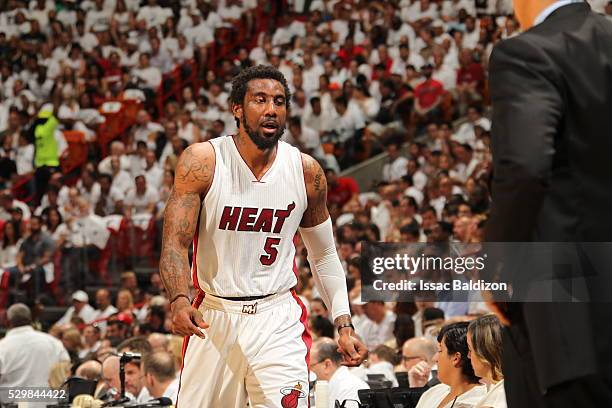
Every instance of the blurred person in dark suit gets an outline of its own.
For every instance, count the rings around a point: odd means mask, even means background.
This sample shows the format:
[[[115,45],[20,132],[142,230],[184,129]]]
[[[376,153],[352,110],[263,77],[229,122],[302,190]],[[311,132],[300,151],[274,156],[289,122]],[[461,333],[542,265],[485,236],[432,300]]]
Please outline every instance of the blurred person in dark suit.
[[[524,33],[501,42],[494,48],[490,63],[490,92],[493,108],[492,146],[494,169],[492,185],[493,204],[484,239],[490,242],[612,242],[612,174],[609,169],[612,141],[607,130],[612,126],[610,111],[612,98],[612,26],[605,17],[592,12],[588,4],[582,1],[514,0],[515,11]],[[506,325],[504,332],[504,370],[508,407],[595,407],[612,406],[612,328],[610,324],[612,310],[608,304],[592,302],[572,303],[492,303]],[[531,284],[539,279],[537,268],[520,268],[512,280]],[[609,287],[611,277],[597,274],[601,284],[586,286],[590,299],[603,299],[599,287]],[[582,279],[589,282],[585,274]]]

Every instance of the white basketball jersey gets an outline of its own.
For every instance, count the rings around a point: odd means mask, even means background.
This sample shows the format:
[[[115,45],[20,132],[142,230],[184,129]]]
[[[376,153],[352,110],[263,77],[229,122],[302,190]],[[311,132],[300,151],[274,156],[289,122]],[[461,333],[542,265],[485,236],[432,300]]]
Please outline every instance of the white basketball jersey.
[[[293,268],[295,251],[293,239],[308,205],[300,151],[284,142],[279,141],[275,161],[259,182],[242,158],[231,136],[225,136],[210,140],[214,148],[216,160],[213,181],[203,201],[195,244],[194,282],[206,293],[227,297],[261,296],[285,291],[295,286],[297,281]]]

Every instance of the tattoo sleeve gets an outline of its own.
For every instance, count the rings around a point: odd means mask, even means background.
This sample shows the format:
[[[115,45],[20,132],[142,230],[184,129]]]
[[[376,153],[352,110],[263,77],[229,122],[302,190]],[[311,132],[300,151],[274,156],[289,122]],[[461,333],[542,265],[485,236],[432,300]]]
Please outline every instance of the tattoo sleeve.
[[[189,288],[189,266],[188,251],[196,231],[199,217],[202,197],[211,183],[214,172],[214,152],[209,143],[191,146],[182,154],[176,168],[174,185],[165,209],[164,216],[163,239],[160,263],[160,274],[170,300],[178,294],[188,294]]]
[[[351,321],[351,316],[347,314],[343,314],[345,315],[338,316],[334,321],[334,326],[337,327],[344,324],[351,324],[352,320]]]
[[[317,161],[308,155],[302,154],[302,158],[305,182],[308,199],[308,206],[303,216],[301,223],[301,227],[312,227],[320,224],[328,218],[329,214],[326,204],[327,192],[327,181],[323,170]]]

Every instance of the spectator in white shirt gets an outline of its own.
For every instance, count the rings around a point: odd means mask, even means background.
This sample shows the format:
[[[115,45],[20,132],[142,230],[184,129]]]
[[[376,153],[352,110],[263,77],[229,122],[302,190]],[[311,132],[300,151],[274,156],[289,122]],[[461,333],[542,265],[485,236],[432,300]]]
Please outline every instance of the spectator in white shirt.
[[[80,359],[85,359],[90,353],[94,353],[100,348],[101,328],[97,325],[90,324],[83,329],[83,347],[78,354]]]
[[[363,305],[364,316],[355,322],[355,331],[362,339],[368,349],[372,350],[377,346],[385,343],[394,338],[393,332],[396,315],[391,311],[386,309],[384,302],[371,301],[373,302],[368,302]]]
[[[126,194],[131,189],[133,184],[132,179],[127,171],[121,169],[120,164],[120,159],[116,156],[111,157],[111,168],[112,172],[111,174],[113,179],[111,189],[116,189],[122,193],[122,194]]]
[[[144,384],[152,398],[166,397],[171,399],[173,404],[176,404],[179,382],[176,374],[174,358],[171,354],[165,351],[159,351],[146,355],[143,361]]]
[[[172,10],[168,8],[163,8],[158,5],[156,0],[147,0],[146,5],[140,8],[136,17],[137,20],[142,20],[146,21],[148,28],[155,26],[160,26],[164,23],[167,18],[172,16]]]
[[[93,173],[93,166],[89,164],[83,171],[80,179],[77,183],[76,187],[78,190],[80,195],[93,205],[99,201],[101,192],[100,189],[100,184],[97,182]]]
[[[328,397],[327,407],[334,407],[337,400],[341,404],[346,400],[351,400],[360,401],[358,395],[358,390],[370,388],[367,383],[360,379],[349,371],[347,367],[340,365],[343,361],[343,357],[338,351],[338,344],[332,339],[324,337],[314,342],[311,349],[310,360],[311,361],[310,368],[317,376],[317,380],[329,382]]]
[[[158,164],[156,156],[154,151],[148,150],[146,154],[145,159],[146,165],[144,170],[144,174],[148,185],[152,187],[153,189],[158,190],[161,188],[163,179],[163,171],[162,167]]]
[[[494,315],[485,315],[471,322],[468,328],[467,340],[470,360],[474,369],[475,375],[481,378],[481,382],[487,387],[487,395],[477,403],[476,408],[507,408],[502,367],[503,342],[502,341],[502,326],[498,318]]]
[[[36,331],[31,327],[32,319],[31,312],[27,306],[21,303],[16,303],[8,308],[7,315],[9,329],[5,336],[0,342],[0,387],[48,387],[48,376],[51,367],[61,361],[70,361],[69,356],[61,341],[48,334]],[[9,401],[2,401],[0,395],[0,403],[6,403]]]
[[[407,175],[407,169],[408,159],[405,157],[400,155],[400,146],[398,142],[392,142],[387,145],[388,162],[383,167],[383,180],[389,182],[400,180],[402,176]]]
[[[137,86],[144,91],[155,92],[159,87],[162,81],[162,74],[160,69],[150,65],[150,54],[146,52],[139,55],[139,65],[135,68],[132,69],[131,73]]]
[[[112,305],[110,293],[107,289],[104,288],[97,291],[95,297],[96,307],[97,305],[96,314],[97,312],[96,320],[103,334],[105,334],[107,325],[106,321],[110,316],[118,312],[118,309]]]
[[[316,131],[320,135],[324,132],[329,129],[332,121],[332,116],[329,111],[324,111],[322,108],[321,100],[319,96],[314,97],[310,98],[310,106],[306,110],[302,119],[303,126],[307,127]]]
[[[347,99],[343,96],[339,96],[334,101],[334,106],[339,118],[333,127],[338,134],[338,140],[341,142],[346,142],[352,139],[357,131],[365,127],[365,122],[361,113],[358,108],[356,108],[354,104],[349,105]]]
[[[438,377],[442,383],[431,388],[422,395],[416,408],[442,407],[447,408],[451,406],[469,408],[474,407],[486,393],[485,387],[479,384],[479,379],[475,374],[468,355],[467,336],[467,322],[460,322],[447,325],[442,328],[438,337],[439,347],[434,359],[438,366]]]
[[[214,33],[211,29],[202,18],[200,12],[197,10],[191,14],[192,21],[192,25],[184,30],[184,35],[188,42],[190,44],[195,47],[206,45],[214,40]]]
[[[437,352],[437,345],[435,341],[428,337],[415,337],[406,341],[402,347],[402,367],[411,374],[415,378],[411,378],[410,385],[412,387],[417,387],[424,386],[429,379],[429,373],[433,364],[433,360],[434,356]],[[427,375],[422,375],[421,371],[413,372],[411,370],[418,365],[420,369],[425,369]]]
[[[456,141],[459,143],[466,143],[473,144],[476,140],[475,130],[474,129],[477,125],[481,127],[486,131],[490,131],[491,123],[488,118],[482,116],[482,108],[478,105],[471,105],[467,111],[467,117],[468,121],[462,124],[457,131],[452,137],[452,140]]]
[[[140,175],[135,177],[135,186],[128,192],[125,200],[125,204],[134,210],[135,214],[153,214],[155,211],[156,205],[159,200],[158,192],[153,188],[147,184],[146,179],[144,175]]]
[[[72,306],[68,308],[63,316],[58,320],[56,324],[65,324],[69,323],[73,317],[81,317],[85,323],[89,323],[96,319],[97,313],[93,307],[88,303],[89,299],[87,293],[81,290],[77,290],[72,295]]]
[[[143,109],[138,112],[136,118],[136,125],[134,129],[134,142],[142,141],[146,142],[150,148],[155,148],[155,140],[156,132],[163,131],[163,127],[161,124],[151,121],[151,117],[147,111]],[[106,171],[98,170],[102,173],[105,172],[110,174],[110,167]],[[102,162],[111,159],[105,158]],[[111,146],[111,156],[112,152],[112,143]]]
[[[471,16],[467,16],[465,20],[465,31],[463,37],[463,47],[467,49],[472,49],[477,46],[480,39],[480,31],[477,26],[475,17]]]
[[[161,45],[159,38],[154,37],[150,39],[151,51],[151,58],[150,62],[152,66],[157,67],[161,70],[162,74],[170,72],[173,68],[173,63],[172,59],[170,55]]]
[[[116,140],[111,143],[110,152],[109,156],[105,157],[98,165],[98,172],[102,174],[102,173],[111,174],[112,172],[111,162],[114,157],[119,157],[120,161],[120,166],[122,170],[128,171],[131,167],[131,163],[129,157],[125,155],[125,145],[120,141]]]
[[[303,152],[311,155],[319,160],[325,160],[325,155],[322,148],[319,134],[314,130],[302,125],[300,117],[294,116],[289,119],[288,124],[288,131],[285,132],[283,136],[283,140],[299,148]]]

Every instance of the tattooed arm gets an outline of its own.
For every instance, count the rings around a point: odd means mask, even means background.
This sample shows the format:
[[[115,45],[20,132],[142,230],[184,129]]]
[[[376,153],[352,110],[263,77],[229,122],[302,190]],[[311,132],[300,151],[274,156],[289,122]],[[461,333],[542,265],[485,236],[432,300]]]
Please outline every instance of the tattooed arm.
[[[194,334],[203,337],[199,328],[208,328],[201,315],[196,309],[192,308],[187,297],[189,290],[189,268],[188,251],[196,231],[200,211],[201,201],[210,186],[214,175],[215,161],[214,149],[210,143],[198,143],[188,147],[181,155],[176,167],[174,185],[167,203],[164,214],[163,240],[160,263],[160,275],[171,303],[173,329],[176,334],[187,336]]]
[[[303,216],[301,223],[300,233],[308,251],[308,258],[315,283],[325,304],[331,312],[335,325],[339,330],[340,336],[338,340],[339,350],[343,355],[345,365],[359,366],[367,354],[367,349],[355,335],[351,322],[345,274],[337,254],[330,215],[326,207],[327,185],[325,174],[320,165],[310,156],[302,153],[302,159],[306,189],[308,201],[308,206]]]

